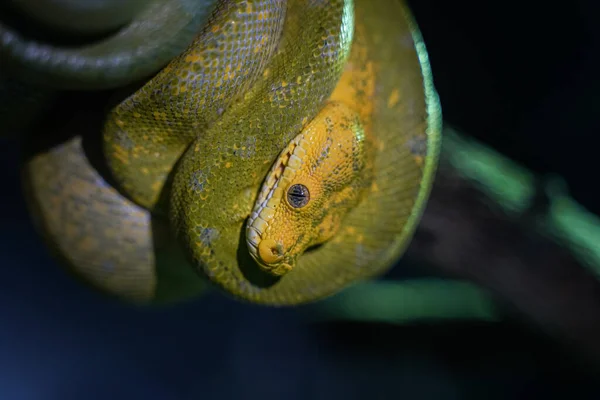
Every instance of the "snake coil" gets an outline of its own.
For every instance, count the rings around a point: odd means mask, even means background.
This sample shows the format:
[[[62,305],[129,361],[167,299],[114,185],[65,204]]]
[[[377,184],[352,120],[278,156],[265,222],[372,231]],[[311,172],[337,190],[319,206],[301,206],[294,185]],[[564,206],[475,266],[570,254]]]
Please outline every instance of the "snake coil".
[[[207,280],[237,298],[261,304],[288,305],[310,302],[333,294],[354,282],[382,274],[402,254],[415,228],[427,198],[438,157],[441,116],[422,39],[403,1],[368,0],[299,1],[265,0],[220,1],[191,45],[144,85],[110,111],[102,125],[105,161],[115,185],[90,160],[81,133],[26,160],[24,175],[32,211],[49,243],[75,272],[97,287],[126,299],[147,302],[199,293]],[[70,129],[87,129],[84,123]]]

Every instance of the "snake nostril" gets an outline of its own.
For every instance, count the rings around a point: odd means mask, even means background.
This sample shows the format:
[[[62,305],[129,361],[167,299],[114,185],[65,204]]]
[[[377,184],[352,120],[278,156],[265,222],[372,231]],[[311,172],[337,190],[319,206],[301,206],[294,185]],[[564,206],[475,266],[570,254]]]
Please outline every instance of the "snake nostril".
[[[261,260],[268,264],[274,263],[280,261],[283,257],[283,253],[284,253],[282,244],[277,242],[272,239],[264,239],[259,243],[258,250],[259,256]]]

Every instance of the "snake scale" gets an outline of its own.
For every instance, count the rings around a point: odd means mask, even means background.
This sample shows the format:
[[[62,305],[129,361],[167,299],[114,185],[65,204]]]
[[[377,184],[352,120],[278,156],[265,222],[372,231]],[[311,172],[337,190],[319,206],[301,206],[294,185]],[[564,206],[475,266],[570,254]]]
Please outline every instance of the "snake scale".
[[[175,299],[202,292],[207,281],[240,300],[269,305],[296,305],[327,297],[360,280],[369,279],[385,272],[401,255],[410,240],[430,190],[439,151],[441,114],[423,41],[404,2],[381,0],[243,0],[220,0],[190,45],[142,86],[109,110],[101,125],[104,173],[91,158],[84,142],[85,122],[73,129],[80,133],[26,159],[23,172],[26,192],[36,223],[51,247],[77,275],[102,290],[131,301],[146,302]]]

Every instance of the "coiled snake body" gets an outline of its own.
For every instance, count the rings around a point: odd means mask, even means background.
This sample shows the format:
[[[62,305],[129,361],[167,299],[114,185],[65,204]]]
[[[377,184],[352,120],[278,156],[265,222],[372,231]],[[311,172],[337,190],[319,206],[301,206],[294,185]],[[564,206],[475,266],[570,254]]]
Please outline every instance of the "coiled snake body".
[[[404,3],[383,0],[283,1],[221,1],[194,42],[146,84],[111,110],[103,127],[104,156],[116,184],[111,186],[88,158],[79,135],[29,159],[25,166],[25,179],[32,209],[47,239],[73,270],[92,284],[114,294],[135,301],[156,301],[168,290],[175,299],[201,290],[205,278],[239,299],[270,305],[300,304],[328,296],[356,281],[382,274],[399,257],[409,241],[429,192],[438,154],[441,117],[424,46]]]

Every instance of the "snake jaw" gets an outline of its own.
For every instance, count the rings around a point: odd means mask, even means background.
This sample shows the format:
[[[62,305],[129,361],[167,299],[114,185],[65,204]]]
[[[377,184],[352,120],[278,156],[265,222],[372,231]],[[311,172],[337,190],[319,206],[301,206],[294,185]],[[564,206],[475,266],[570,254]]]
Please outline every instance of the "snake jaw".
[[[247,228],[247,241],[250,253],[253,258],[262,270],[273,275],[278,276],[284,275],[292,270],[295,264],[295,260],[287,254],[284,244],[280,241],[266,236],[266,233],[261,234],[265,238],[261,238],[261,235],[252,225]]]
[[[282,263],[277,266],[277,267],[270,269],[262,268],[266,271],[276,276],[280,276],[284,275],[293,269],[292,265],[286,263]]]
[[[258,252],[261,262],[259,264],[263,270],[277,276],[281,276],[292,270],[292,266],[286,259],[283,246],[281,242],[278,242],[270,238],[260,241],[258,248]]]
[[[286,257],[283,244],[274,240],[274,239],[269,238],[262,240],[259,239],[258,243],[254,242],[249,242],[251,254],[262,270],[273,275],[278,276],[284,275],[293,269],[293,265],[295,264],[290,257]]]

